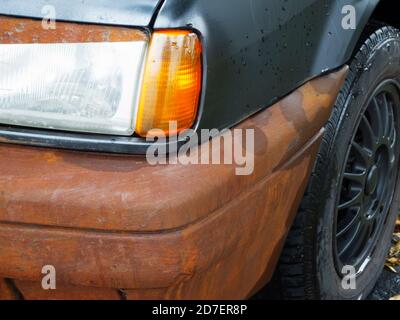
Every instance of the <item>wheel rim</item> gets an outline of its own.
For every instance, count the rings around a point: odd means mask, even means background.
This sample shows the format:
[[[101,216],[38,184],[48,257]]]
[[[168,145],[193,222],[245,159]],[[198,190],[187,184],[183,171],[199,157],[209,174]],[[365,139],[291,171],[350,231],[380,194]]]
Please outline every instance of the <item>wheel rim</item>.
[[[340,193],[337,201],[334,231],[334,250],[335,262],[340,273],[344,265],[354,266],[358,273],[362,272],[370,260],[377,244],[391,206],[397,178],[397,165],[399,156],[398,139],[398,126],[397,115],[400,105],[400,99],[397,87],[393,81],[386,81],[375,92],[359,122],[356,132],[351,141],[340,180]]]

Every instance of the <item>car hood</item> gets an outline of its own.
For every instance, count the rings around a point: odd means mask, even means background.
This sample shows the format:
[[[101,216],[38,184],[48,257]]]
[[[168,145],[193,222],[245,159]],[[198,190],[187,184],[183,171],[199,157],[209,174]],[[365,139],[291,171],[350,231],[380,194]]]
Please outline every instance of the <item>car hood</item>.
[[[55,10],[57,20],[74,21],[78,22],[97,23],[122,25],[133,26],[148,26],[151,22],[153,16],[159,4],[162,0],[67,0],[33,0],[29,1],[23,0],[2,0],[0,3],[0,14],[38,18],[43,18],[48,9],[46,6],[53,6]]]

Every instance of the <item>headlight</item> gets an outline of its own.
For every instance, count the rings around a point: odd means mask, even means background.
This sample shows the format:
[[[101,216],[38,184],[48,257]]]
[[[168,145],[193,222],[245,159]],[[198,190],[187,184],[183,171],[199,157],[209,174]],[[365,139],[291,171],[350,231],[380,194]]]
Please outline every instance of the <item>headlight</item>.
[[[162,129],[168,135],[168,121],[177,121],[179,131],[192,127],[196,117],[201,86],[201,46],[196,34],[183,30],[156,31],[150,40],[146,33],[136,29],[57,22],[56,30],[43,30],[39,20],[0,17],[0,123],[19,126],[70,131],[130,136],[135,132],[143,136],[151,135],[151,129]]]
[[[143,62],[147,45],[144,36],[137,37],[137,31],[133,31],[130,42],[128,34],[126,41],[67,43],[24,43],[0,44],[0,122],[13,125],[75,131],[122,135],[131,135],[134,129]],[[40,32],[63,35],[64,24],[59,23],[56,30],[44,30]],[[109,31],[96,29],[94,33],[100,34]],[[66,40],[54,38],[53,42]],[[100,40],[97,36],[93,40]]]

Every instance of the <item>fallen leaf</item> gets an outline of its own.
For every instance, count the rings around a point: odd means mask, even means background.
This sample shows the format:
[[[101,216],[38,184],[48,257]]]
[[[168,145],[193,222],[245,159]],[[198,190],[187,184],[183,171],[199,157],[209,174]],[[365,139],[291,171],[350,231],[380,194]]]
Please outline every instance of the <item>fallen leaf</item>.
[[[390,252],[390,256],[392,257],[397,256],[400,252],[400,242],[396,242],[398,243],[396,244],[395,245],[391,247]]]
[[[385,266],[391,271],[395,273],[397,273],[397,271],[393,266],[388,263],[385,263]]]
[[[388,259],[387,260],[387,261],[390,265],[395,266],[396,266],[400,265],[400,258],[397,258],[393,257]]]

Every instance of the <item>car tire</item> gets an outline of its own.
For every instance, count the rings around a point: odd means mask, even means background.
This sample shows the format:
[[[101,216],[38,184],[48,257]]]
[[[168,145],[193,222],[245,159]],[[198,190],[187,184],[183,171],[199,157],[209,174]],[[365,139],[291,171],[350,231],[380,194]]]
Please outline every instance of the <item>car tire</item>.
[[[400,135],[400,33],[397,29],[387,26],[379,26],[364,35],[362,42],[349,65],[349,74],[336,102],[325,132],[307,190],[285,244],[273,282],[275,288],[279,287],[281,298],[288,299],[340,299],[349,300],[366,298],[372,290],[382,271],[390,245],[391,237],[398,212],[399,179],[398,174]]]

